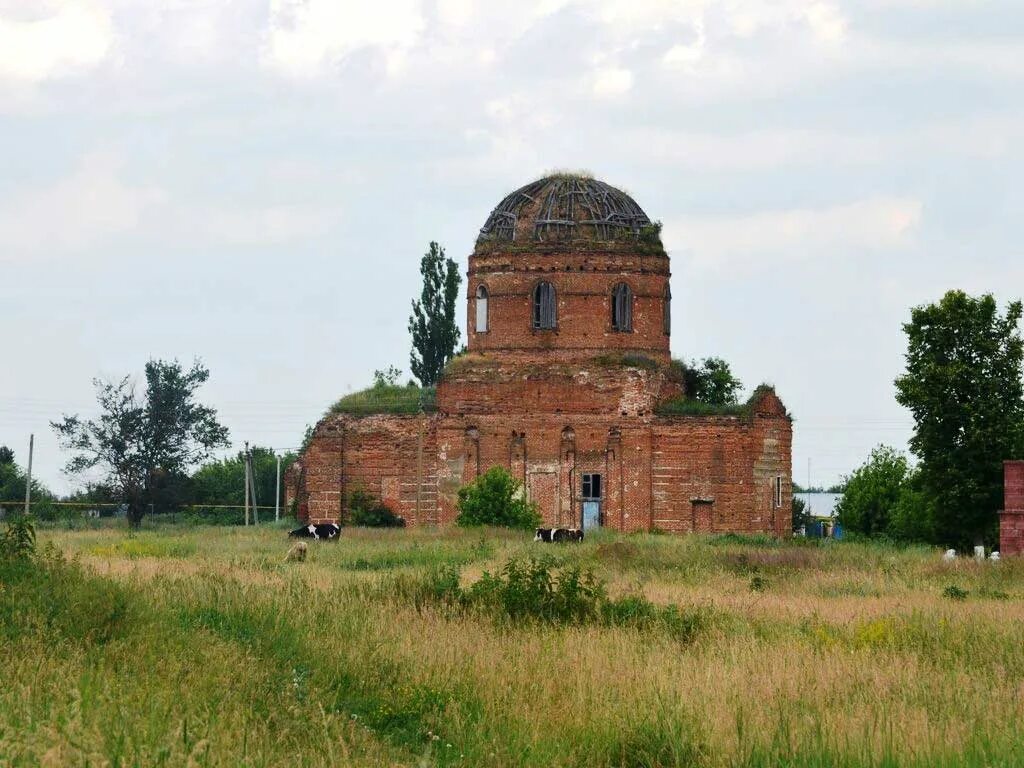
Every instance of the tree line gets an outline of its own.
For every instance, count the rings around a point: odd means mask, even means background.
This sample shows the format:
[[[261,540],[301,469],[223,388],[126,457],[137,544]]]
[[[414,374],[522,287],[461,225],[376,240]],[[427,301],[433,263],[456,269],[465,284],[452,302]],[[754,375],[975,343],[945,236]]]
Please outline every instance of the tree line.
[[[998,514],[1003,502],[1003,461],[1024,458],[1024,349],[1020,329],[1022,302],[1012,300],[1002,314],[991,293],[974,298],[959,290],[947,292],[939,302],[912,308],[910,321],[902,326],[907,338],[906,371],[895,380],[896,400],[911,412],[915,425],[909,445],[913,460],[889,446],[878,446],[865,463],[846,478],[844,496],[838,507],[839,521],[851,532],[903,541],[921,541],[964,549],[976,544],[996,545],[998,541]]]

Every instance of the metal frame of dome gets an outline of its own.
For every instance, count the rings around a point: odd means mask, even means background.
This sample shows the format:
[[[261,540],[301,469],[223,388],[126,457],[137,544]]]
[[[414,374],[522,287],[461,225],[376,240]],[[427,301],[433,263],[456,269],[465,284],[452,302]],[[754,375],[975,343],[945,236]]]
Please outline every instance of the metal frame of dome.
[[[595,179],[579,176],[549,176],[531,183],[509,194],[495,207],[480,231],[480,239],[514,241],[522,208],[529,203],[538,203],[536,217],[533,222],[533,240],[540,241],[551,239],[567,240],[582,236],[580,227],[592,227],[595,238],[599,240],[611,240],[622,233],[638,237],[643,227],[651,225],[649,217],[631,197],[617,188]]]

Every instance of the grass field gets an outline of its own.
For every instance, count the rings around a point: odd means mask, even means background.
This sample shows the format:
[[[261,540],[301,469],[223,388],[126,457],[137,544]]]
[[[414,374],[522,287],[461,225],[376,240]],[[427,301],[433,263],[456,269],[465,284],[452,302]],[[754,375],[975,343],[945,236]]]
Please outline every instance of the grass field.
[[[32,565],[0,564],[0,765],[164,765],[765,766],[1024,765],[1024,561],[943,563],[938,551],[862,544],[783,543],[720,538],[597,535],[578,546],[536,545],[524,534],[452,530],[346,530],[337,544],[311,544],[307,563],[284,564],[287,542],[283,529],[159,527],[130,536],[122,529],[39,531],[40,558]],[[539,554],[556,573],[593,572],[608,592],[604,610],[533,617],[494,590],[471,588],[486,573]]]

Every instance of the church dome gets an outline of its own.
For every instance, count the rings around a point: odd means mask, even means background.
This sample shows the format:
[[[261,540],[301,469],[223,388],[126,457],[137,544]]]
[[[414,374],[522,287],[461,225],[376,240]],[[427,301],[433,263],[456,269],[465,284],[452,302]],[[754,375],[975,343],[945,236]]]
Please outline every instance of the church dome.
[[[653,224],[648,216],[628,194],[602,181],[580,174],[557,174],[547,176],[522,187],[508,195],[494,208],[481,230],[477,242],[478,247],[491,245],[497,247],[510,243],[522,245],[572,241],[642,241],[660,246],[659,225]]]

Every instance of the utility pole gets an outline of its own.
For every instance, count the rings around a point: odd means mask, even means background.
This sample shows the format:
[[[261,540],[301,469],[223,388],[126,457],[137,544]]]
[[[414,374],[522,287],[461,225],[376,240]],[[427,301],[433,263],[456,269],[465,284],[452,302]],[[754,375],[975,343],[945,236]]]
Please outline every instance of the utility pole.
[[[34,434],[30,434],[30,439],[28,463],[27,469],[26,486],[24,514],[26,515],[30,514],[31,496],[32,473],[32,469],[34,445]]]
[[[280,455],[276,455],[276,481],[275,504],[275,522],[280,521],[281,478],[281,459]]]
[[[811,482],[811,457],[808,457],[807,484],[806,492],[807,502],[807,514],[811,514],[811,498],[810,494]]]
[[[257,526],[259,524],[258,497],[256,489],[255,478],[252,463],[252,456],[250,451],[247,451],[247,469],[249,476],[249,486],[252,498],[252,502],[254,522]]]
[[[248,442],[245,442],[244,461],[244,468],[245,500],[245,524],[247,527],[250,523],[249,501],[250,495],[249,457]]]

